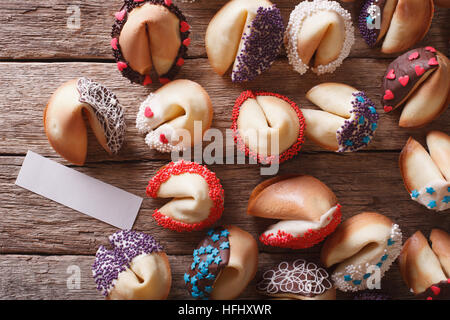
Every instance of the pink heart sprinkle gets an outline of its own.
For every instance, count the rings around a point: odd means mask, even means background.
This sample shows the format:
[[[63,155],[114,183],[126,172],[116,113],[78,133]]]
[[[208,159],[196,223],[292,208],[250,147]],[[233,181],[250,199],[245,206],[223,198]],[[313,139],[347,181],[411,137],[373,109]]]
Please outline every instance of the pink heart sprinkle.
[[[166,84],[170,82],[170,79],[166,78],[159,78],[159,82],[162,84]]]
[[[393,107],[391,106],[384,106],[384,111],[387,113],[393,110]]]
[[[409,80],[409,76],[407,75],[399,78],[399,83],[400,81],[401,85],[405,87],[408,84]]]
[[[182,67],[180,66],[184,65],[185,62],[183,58],[179,58],[176,64],[176,65]]]
[[[419,53],[417,51],[409,55],[408,59],[411,61],[417,59],[419,57]]]
[[[435,53],[436,51],[436,49],[434,47],[428,46],[424,48],[426,49],[425,50],[429,51],[430,52]]]
[[[439,64],[436,58],[435,57],[431,58],[428,62],[428,63],[430,66],[434,66],[439,65]]]
[[[154,114],[150,107],[146,107],[145,110],[144,115],[146,116],[144,117],[150,118],[154,116]]]
[[[163,144],[167,144],[168,142],[168,141],[165,135],[163,134],[160,135],[160,140]]]
[[[394,95],[392,91],[391,90],[387,90],[386,89],[385,94],[383,98],[385,100],[390,100],[394,99]]]
[[[386,76],[386,78],[390,80],[394,80],[396,77],[394,70],[395,69],[391,69]]]
[[[436,296],[440,294],[441,289],[439,287],[435,286],[431,286],[431,289]]]
[[[188,46],[190,45],[191,41],[191,39],[190,38],[186,38],[183,42],[183,45]]]
[[[427,300],[433,300],[432,297],[427,297],[426,301]]]
[[[180,31],[182,32],[186,32],[190,29],[190,25],[185,21],[182,21],[180,24]]]
[[[126,14],[126,10],[124,9],[119,12],[117,12],[115,13],[115,17],[118,21],[122,21],[124,18]]]
[[[426,70],[419,65],[416,65],[415,67],[415,71],[417,75],[417,76],[421,76],[425,71]]]
[[[172,2],[171,0],[166,0],[164,1],[166,5],[167,6],[171,6]]]
[[[152,81],[149,75],[146,75],[144,79],[142,84],[145,86],[152,84]]]
[[[119,49],[118,48],[117,46],[118,42],[118,39],[116,38],[112,38],[111,41],[111,47],[115,50]]]
[[[118,63],[117,61],[117,66],[119,71],[122,71],[128,67],[126,63],[121,61],[119,61]]]

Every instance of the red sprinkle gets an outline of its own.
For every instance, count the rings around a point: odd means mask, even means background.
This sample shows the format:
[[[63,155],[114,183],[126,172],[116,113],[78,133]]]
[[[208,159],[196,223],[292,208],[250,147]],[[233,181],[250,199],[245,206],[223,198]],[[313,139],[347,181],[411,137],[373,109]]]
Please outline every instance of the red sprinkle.
[[[416,65],[415,67],[415,71],[417,75],[417,76],[421,76],[425,71],[426,70],[419,65]]]
[[[179,58],[176,64],[176,65],[182,67],[180,66],[184,65],[185,62],[183,58]]]
[[[190,45],[191,41],[191,39],[190,38],[186,38],[183,42],[183,45],[188,46]]]
[[[399,78],[399,81],[401,85],[405,87],[408,84],[409,80],[409,76],[407,75],[404,76]]]
[[[166,5],[167,6],[171,6],[172,4],[172,0],[166,0],[164,1]]]
[[[394,69],[391,69],[386,76],[386,78],[390,80],[394,80],[396,77]]]
[[[117,64],[118,70],[121,71],[122,71],[128,67],[128,66],[125,62],[121,61],[118,61]]]
[[[428,46],[424,48],[426,49],[424,50],[430,51],[428,52],[436,53],[436,49],[434,47]]]
[[[116,12],[115,14],[115,18],[119,21],[122,21],[124,18],[127,12],[125,9],[121,10],[120,12]]]
[[[419,52],[416,51],[409,55],[408,59],[411,61],[416,59],[419,58]]]
[[[144,79],[142,84],[145,86],[148,85],[152,84],[152,81],[149,75],[146,75]]]
[[[304,117],[300,109],[295,102],[284,96],[269,92],[253,92],[248,90],[241,93],[241,94],[237,99],[233,108],[232,119],[232,124],[231,128],[233,132],[235,142],[238,148],[248,156],[254,159],[261,164],[269,164],[278,162],[280,164],[292,158],[299,153],[304,142],[304,133],[306,126]],[[278,156],[266,156],[260,155],[250,150],[245,144],[242,138],[238,133],[237,122],[241,106],[247,99],[251,98],[255,99],[257,96],[273,96],[283,100],[290,104],[296,113],[300,123],[299,134],[297,140],[290,148],[277,157]]]
[[[432,58],[428,61],[428,64],[431,66],[439,65],[439,64],[436,58],[434,57]]]
[[[154,218],[160,226],[179,232],[186,231],[195,231],[203,229],[210,226],[216,222],[221,216],[224,208],[223,204],[224,200],[224,191],[219,179],[216,177],[215,173],[211,171],[205,166],[192,162],[181,160],[176,163],[172,162],[160,169],[150,181],[146,189],[146,194],[150,197],[157,198],[157,193],[162,183],[168,180],[173,175],[179,175],[188,172],[194,174],[198,174],[204,178],[209,187],[209,196],[213,204],[210,210],[209,217],[199,223],[190,224],[175,220],[167,216],[166,216],[157,209],[154,212],[153,216]]]
[[[112,38],[111,41],[111,47],[115,50],[119,49],[118,48],[117,46],[118,42],[118,39],[116,38]]]
[[[272,233],[267,235],[262,234],[259,239],[263,244],[271,246],[294,249],[302,249],[311,247],[318,243],[322,241],[330,234],[334,231],[341,221],[342,216],[341,211],[341,205],[337,203],[337,208],[332,217],[332,221],[323,228],[314,230],[310,229],[302,236],[295,237],[292,235],[280,230],[275,234]]]
[[[433,298],[431,297],[427,297],[426,301],[427,300],[433,300]]]
[[[159,82],[162,84],[166,84],[170,82],[170,79],[166,78],[159,78]]]
[[[434,286],[430,286],[432,287],[430,288],[434,294],[435,296],[436,294],[436,296],[440,294],[441,290],[439,287],[432,285]]]
[[[150,118],[154,116],[154,114],[150,107],[146,107],[145,110],[144,115],[145,113],[145,117]]]
[[[384,111],[387,113],[393,110],[393,107],[391,106],[384,106]]]
[[[190,29],[190,25],[185,21],[182,21],[180,24],[180,31],[182,32],[186,32]]]
[[[168,142],[168,140],[164,134],[160,134],[160,142],[164,144],[167,144]]]
[[[388,90],[385,91],[385,94],[383,98],[385,100],[390,100],[394,99],[394,95],[392,91],[388,89]]]

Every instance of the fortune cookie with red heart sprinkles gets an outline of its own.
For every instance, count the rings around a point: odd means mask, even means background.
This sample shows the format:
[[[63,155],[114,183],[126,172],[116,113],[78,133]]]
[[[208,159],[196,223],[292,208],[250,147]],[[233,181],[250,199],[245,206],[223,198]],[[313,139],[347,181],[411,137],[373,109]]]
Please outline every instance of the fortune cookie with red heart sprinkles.
[[[404,104],[399,121],[399,127],[422,127],[435,119],[446,110],[450,101],[450,62],[447,57],[442,54],[432,47],[428,46],[426,47],[413,49],[396,58],[388,67],[383,79],[382,92],[382,98],[381,102],[385,112],[389,112]]]
[[[190,41],[189,34],[190,26],[182,13],[172,1],[164,0],[125,0],[123,6],[115,15],[115,22],[112,29],[112,35],[111,46],[119,71],[132,82],[144,85],[152,84],[152,70],[159,83],[165,84],[174,78],[184,63]]]
[[[405,243],[399,257],[399,264],[402,277],[406,284],[415,295],[415,299],[426,300],[446,300],[450,299],[450,235],[446,232],[440,229],[433,229],[430,234],[431,248],[422,232],[418,231],[411,236]]]

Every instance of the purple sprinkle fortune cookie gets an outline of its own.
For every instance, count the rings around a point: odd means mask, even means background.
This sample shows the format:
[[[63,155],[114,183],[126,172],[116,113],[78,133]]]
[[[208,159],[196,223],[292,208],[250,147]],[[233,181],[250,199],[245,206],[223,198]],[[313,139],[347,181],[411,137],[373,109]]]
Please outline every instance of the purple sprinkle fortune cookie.
[[[381,27],[382,11],[384,7],[385,0],[365,0],[362,7],[359,17],[359,22],[358,24],[361,36],[370,47],[375,47],[380,31]]]
[[[358,92],[353,94],[355,98],[352,102],[353,107],[350,112],[351,116],[337,132],[337,138],[339,146],[338,152],[351,152],[356,151],[367,146],[372,139],[378,125],[379,116],[372,101],[368,98],[364,92]]]
[[[251,81],[271,66],[279,54],[283,41],[283,37],[285,29],[280,11],[274,4],[273,6],[266,8],[261,7],[257,9],[257,14],[249,26],[247,26],[242,38],[244,41],[242,48],[237,57],[237,62],[232,72],[232,81],[236,82]]]
[[[102,246],[100,246],[96,254],[95,262],[92,267],[93,276],[97,286],[97,290],[101,291],[104,296],[107,296],[117,280],[120,273],[126,270],[129,266],[131,261],[136,257],[143,254],[148,254],[160,252],[163,250],[162,246],[151,236],[146,234],[129,230],[123,230],[115,233],[108,238],[113,249],[109,250]]]

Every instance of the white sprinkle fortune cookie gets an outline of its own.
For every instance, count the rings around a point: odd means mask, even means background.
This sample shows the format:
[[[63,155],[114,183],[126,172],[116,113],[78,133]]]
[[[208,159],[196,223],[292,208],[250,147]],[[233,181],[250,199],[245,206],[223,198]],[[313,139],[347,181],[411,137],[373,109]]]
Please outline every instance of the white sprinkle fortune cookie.
[[[233,82],[250,81],[270,67],[279,54],[283,42],[284,24],[279,9],[268,0],[232,0],[225,5],[213,18],[208,26],[205,39],[206,49],[209,61],[216,74],[223,75],[233,64],[231,77]]]
[[[86,78],[81,78],[67,81],[56,90],[50,99],[44,111],[44,126],[47,137],[52,147],[66,160],[76,165],[83,165],[86,159],[88,138],[83,112],[87,115],[87,119],[98,141],[109,154],[117,154],[123,143],[126,129],[123,109],[114,93],[103,86]]]
[[[306,98],[323,110],[309,109],[302,109],[306,125],[306,136],[318,145],[330,150],[340,152],[353,152],[365,147],[370,143],[377,128],[379,116],[372,101],[367,97],[365,93],[345,84],[335,83],[323,83],[314,87],[307,92]]]
[[[213,114],[211,101],[207,92],[198,84],[189,80],[181,79],[168,83],[150,95],[140,106],[136,121],[136,127],[141,134],[147,134],[145,140],[150,149],[155,149],[161,152],[166,152],[179,151],[201,142],[204,132],[210,128]],[[200,135],[194,135],[195,124],[198,124],[202,134]]]
[[[335,1],[317,0],[312,1],[304,1],[298,4],[291,13],[288,25],[285,33],[284,40],[289,62],[298,73],[303,74],[312,66],[312,71],[320,75],[326,73],[332,73],[341,65],[343,61],[349,54],[355,40],[353,27],[350,13],[341,7],[339,3]]]
[[[432,210],[439,211],[450,209],[450,138],[447,134],[437,131],[432,131],[427,134],[426,140],[429,150],[429,154],[421,144],[411,137],[409,138],[400,155],[399,164],[405,186],[412,199]]]

